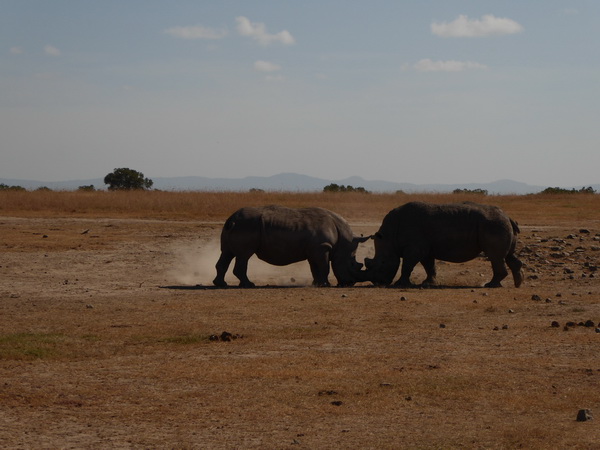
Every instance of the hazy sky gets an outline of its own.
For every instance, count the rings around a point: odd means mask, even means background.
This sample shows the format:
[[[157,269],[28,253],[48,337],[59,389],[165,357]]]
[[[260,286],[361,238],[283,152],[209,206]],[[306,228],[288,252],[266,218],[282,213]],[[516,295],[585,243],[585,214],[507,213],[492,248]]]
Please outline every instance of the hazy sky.
[[[0,0],[0,177],[54,181],[103,177],[117,167],[130,167],[150,177],[184,176],[237,177],[293,172],[330,179],[358,175],[365,178],[418,183],[468,183],[509,179],[547,186],[579,186],[600,183],[600,1],[594,0],[167,0]]]

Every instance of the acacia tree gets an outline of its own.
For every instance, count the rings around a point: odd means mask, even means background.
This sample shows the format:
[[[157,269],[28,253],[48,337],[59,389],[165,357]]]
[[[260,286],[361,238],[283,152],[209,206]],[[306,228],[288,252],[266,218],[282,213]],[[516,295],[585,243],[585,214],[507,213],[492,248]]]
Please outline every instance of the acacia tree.
[[[150,178],[145,178],[143,173],[127,168],[118,168],[105,176],[104,181],[105,184],[109,185],[108,190],[143,190],[150,189],[154,183]]]

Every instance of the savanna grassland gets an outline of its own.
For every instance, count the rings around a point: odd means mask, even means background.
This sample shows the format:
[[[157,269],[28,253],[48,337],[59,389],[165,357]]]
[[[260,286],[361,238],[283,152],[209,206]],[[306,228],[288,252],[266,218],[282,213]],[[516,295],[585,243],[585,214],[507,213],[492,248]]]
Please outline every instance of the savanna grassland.
[[[0,447],[7,448],[597,448],[600,442],[600,331],[600,272],[600,195],[588,194],[512,196],[483,196],[426,194],[158,192],[0,192]],[[323,206],[345,216],[357,234],[373,234],[388,210],[413,199],[437,202],[478,201],[501,206],[521,227],[518,255],[525,264],[525,284],[517,290],[508,277],[499,290],[480,287],[492,277],[490,265],[483,257],[465,264],[438,264],[439,289],[384,289],[364,283],[351,288],[312,288],[306,262],[286,267],[271,267],[251,259],[249,275],[259,289],[212,289],[220,229],[226,217],[243,205]],[[596,420],[576,422],[580,408],[596,413]],[[373,254],[370,242],[360,248],[360,257]],[[412,275],[415,283],[424,277],[420,268]]]

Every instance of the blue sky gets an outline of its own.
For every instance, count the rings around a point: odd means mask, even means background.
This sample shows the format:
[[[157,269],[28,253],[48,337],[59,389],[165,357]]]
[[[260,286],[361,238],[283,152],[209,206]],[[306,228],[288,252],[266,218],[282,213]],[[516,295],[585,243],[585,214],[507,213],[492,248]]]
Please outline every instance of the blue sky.
[[[467,183],[510,179],[545,186],[579,186],[600,183],[600,5],[597,0],[436,0],[306,1],[279,0],[163,1],[149,0],[0,0],[0,178],[54,181],[103,177],[117,167],[130,167],[150,177],[187,176],[231,177],[266,176],[288,171],[335,180],[358,174],[364,178],[417,183]]]

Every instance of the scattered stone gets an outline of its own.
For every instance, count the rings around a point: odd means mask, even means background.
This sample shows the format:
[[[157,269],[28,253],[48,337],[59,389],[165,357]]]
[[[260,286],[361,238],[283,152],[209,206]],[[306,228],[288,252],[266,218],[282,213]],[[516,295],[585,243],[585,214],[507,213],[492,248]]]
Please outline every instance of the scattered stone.
[[[342,293],[341,298],[347,298],[347,294],[343,294]]]
[[[446,328],[446,325],[442,323],[439,325],[439,328]]]
[[[584,234],[588,234],[591,232],[587,229],[581,229],[580,228],[579,233]]]
[[[587,320],[584,325],[584,326],[589,328],[594,327],[595,327],[595,325],[594,321],[590,320]]]
[[[550,298],[546,298],[545,302],[548,303],[552,303],[552,300]]]
[[[340,406],[344,403],[343,402],[338,400],[339,401],[332,401],[331,404],[335,406]]]
[[[541,301],[541,297],[539,295],[535,294],[533,294],[531,298],[534,301]]]
[[[407,300],[406,297],[402,296],[400,297],[400,301],[406,301]]]
[[[88,309],[93,309],[94,307],[93,305],[89,304],[87,304],[86,307]]]
[[[503,331],[504,330],[506,330],[510,327],[506,324],[502,326]]]
[[[556,327],[554,328],[560,327],[560,326],[559,322],[555,321],[554,320],[551,324],[551,327]]]
[[[596,328],[595,331],[596,333],[600,333],[600,328]]]
[[[496,326],[492,329],[495,331],[498,331],[499,329],[500,328]]]
[[[588,409],[580,409],[578,412],[576,420],[579,422],[583,422],[591,420],[593,420],[593,416],[591,411]]]
[[[333,390],[321,390],[323,391],[319,391],[318,395],[320,396],[329,395],[337,395],[338,393],[337,391]]]
[[[509,309],[508,312],[509,314],[513,314],[516,312],[512,309]]]
[[[233,334],[226,331],[223,331],[220,335],[216,335],[214,334],[209,336],[209,341],[215,341],[230,342],[233,340],[239,339],[243,337],[242,335],[237,334]]]
[[[578,325],[575,322],[571,321],[570,321],[566,323],[566,326],[569,327],[574,327]]]

